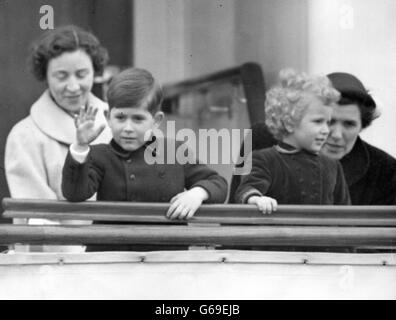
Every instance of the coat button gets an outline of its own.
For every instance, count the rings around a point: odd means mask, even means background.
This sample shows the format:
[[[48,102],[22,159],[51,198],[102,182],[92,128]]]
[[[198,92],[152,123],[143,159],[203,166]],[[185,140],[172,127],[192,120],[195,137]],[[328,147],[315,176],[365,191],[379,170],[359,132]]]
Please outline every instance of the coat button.
[[[134,174],[132,174],[128,177],[132,180],[136,180],[134,179],[136,178]]]
[[[128,163],[132,163],[132,159],[127,159],[126,162]]]

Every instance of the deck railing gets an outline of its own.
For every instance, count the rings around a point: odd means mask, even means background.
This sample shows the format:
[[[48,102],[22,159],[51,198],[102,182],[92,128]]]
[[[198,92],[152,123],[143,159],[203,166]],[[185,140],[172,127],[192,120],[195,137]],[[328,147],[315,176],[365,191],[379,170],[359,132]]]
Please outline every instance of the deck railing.
[[[3,198],[4,216],[8,218],[38,218],[68,220],[88,220],[101,221],[106,224],[78,225],[0,225],[0,244],[24,243],[29,244],[119,244],[219,245],[232,246],[268,246],[337,247],[371,247],[396,248],[396,206],[326,206],[302,205],[298,206],[280,205],[277,211],[270,215],[263,215],[252,205],[203,205],[191,220],[170,220],[164,217],[169,204],[149,203],[97,202],[71,203],[66,201],[28,200]],[[126,224],[115,224],[123,221]]]

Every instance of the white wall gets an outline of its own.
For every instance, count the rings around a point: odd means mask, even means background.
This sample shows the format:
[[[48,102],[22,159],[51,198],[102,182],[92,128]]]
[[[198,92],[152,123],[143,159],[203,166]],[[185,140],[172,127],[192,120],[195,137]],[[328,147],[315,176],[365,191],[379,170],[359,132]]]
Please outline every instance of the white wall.
[[[162,0],[135,0],[134,17],[134,28],[135,65],[149,69],[163,81],[167,83],[182,80],[189,77],[197,76],[234,66],[235,62],[234,41],[235,37],[234,22],[234,0]]]
[[[235,35],[237,31],[235,28],[235,4],[236,0],[188,0],[186,3],[186,9],[185,24],[186,28],[189,32],[190,40],[189,46],[190,50],[188,57],[189,73],[193,76],[197,76],[226,68],[235,66]]]
[[[149,69],[161,82],[171,82],[180,80],[188,77],[186,70],[186,47],[188,43],[185,39],[184,17],[185,13],[185,5],[183,0],[168,0],[164,1],[152,0],[134,0],[133,20],[134,26],[134,66]]]
[[[307,0],[245,0],[235,2],[236,8],[236,27],[235,40],[236,60],[239,64],[248,61],[255,61],[262,65],[268,86],[271,86],[276,80],[279,70],[285,67],[292,67],[298,70],[305,70],[307,65],[307,59],[306,55],[307,49],[307,7]]]
[[[326,73],[338,71],[350,72],[360,78],[373,95],[382,114],[371,126],[362,132],[362,137],[396,157],[396,145],[395,141],[396,133],[396,108],[395,104],[396,98],[396,0],[309,0],[309,20],[308,37],[309,47],[308,54],[309,60],[308,71],[315,73]]]
[[[134,18],[135,24],[135,65],[149,68],[166,82],[170,82],[201,75],[230,67],[250,61],[258,62],[263,66],[266,78],[272,83],[281,68],[291,66],[303,71],[307,65],[307,17],[307,0],[184,0],[135,0]]]
[[[394,256],[390,254],[357,254],[314,252],[277,252],[230,250],[190,250],[185,251],[129,252],[96,252],[76,254],[32,253],[4,254],[0,255],[0,299],[5,300],[56,300],[70,299],[81,300],[111,300],[115,299],[158,300],[236,300],[257,299],[302,300],[308,299],[373,300],[396,300],[396,269]],[[153,314],[153,319],[169,318],[165,315],[155,316],[154,312],[159,309],[147,308],[143,311]],[[231,307],[224,310],[229,319],[244,318],[235,313],[231,316]],[[190,308],[187,319],[199,314],[198,308]],[[201,318],[216,319],[215,315],[208,314]],[[181,314],[171,318],[184,319]],[[163,301],[158,301],[158,308],[163,305]],[[241,308],[240,315],[247,312]],[[381,264],[387,262],[386,268]]]

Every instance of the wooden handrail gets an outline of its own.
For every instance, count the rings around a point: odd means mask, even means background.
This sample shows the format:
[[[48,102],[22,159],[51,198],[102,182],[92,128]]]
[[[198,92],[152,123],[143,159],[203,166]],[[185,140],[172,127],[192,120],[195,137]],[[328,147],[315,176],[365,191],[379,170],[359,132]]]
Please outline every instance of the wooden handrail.
[[[181,226],[115,225],[43,226],[23,225],[0,225],[0,244],[24,243],[33,244],[130,244],[204,245],[261,246],[307,246],[311,247],[320,246],[332,247],[337,246],[396,246],[396,228],[364,227],[359,228],[347,227],[277,226],[215,226],[209,227],[185,225]]]
[[[164,100],[171,100],[192,92],[197,92],[208,91],[214,84],[229,83],[241,83],[246,98],[247,108],[251,124],[265,120],[264,119],[265,83],[263,71],[258,63],[248,62],[239,66],[227,69],[201,76],[169,84],[163,85],[164,96]]]
[[[69,219],[107,221],[106,224],[82,225],[0,225],[0,244],[26,243],[31,244],[130,244],[145,245],[158,244],[175,245],[192,245],[261,246],[352,247],[379,246],[394,249],[396,245],[396,206],[354,206],[280,205],[276,213],[269,215],[263,215],[252,205],[229,204],[203,205],[191,220],[171,220],[164,218],[169,205],[165,203],[92,202],[73,203],[65,201],[3,198],[4,216],[10,218],[41,218],[65,220]],[[127,224],[114,224],[118,222],[130,222]]]
[[[319,225],[324,226],[328,225],[349,226],[396,226],[396,206],[330,206],[308,205],[279,205],[277,212],[270,215],[263,215],[253,205],[233,204],[216,204],[214,205],[202,205],[193,218],[187,222],[192,223],[207,223],[261,225]],[[165,203],[139,203],[117,202],[89,202],[73,203],[65,201],[20,199],[3,198],[4,217],[11,218],[40,218],[66,220],[78,220],[115,221],[167,224],[186,223],[182,220],[170,220],[165,217],[169,204]]]

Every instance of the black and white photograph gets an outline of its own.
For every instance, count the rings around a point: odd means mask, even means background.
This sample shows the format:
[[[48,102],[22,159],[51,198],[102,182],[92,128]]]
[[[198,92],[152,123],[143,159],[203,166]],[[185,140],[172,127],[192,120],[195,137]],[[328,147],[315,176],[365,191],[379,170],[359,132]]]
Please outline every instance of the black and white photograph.
[[[249,309],[243,302],[269,300],[396,300],[396,0],[0,0],[0,300],[125,300],[152,301],[140,306],[145,318],[248,318]]]

